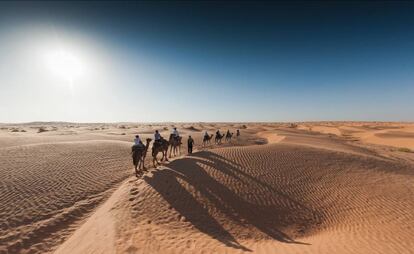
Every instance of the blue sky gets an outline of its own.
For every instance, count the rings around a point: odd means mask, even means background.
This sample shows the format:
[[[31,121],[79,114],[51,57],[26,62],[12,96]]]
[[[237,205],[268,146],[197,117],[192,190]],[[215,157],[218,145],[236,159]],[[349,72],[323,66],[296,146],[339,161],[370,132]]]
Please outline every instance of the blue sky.
[[[414,4],[409,2],[381,2],[365,1],[348,3],[309,2],[257,3],[127,2],[59,2],[0,2],[0,9],[0,104],[0,122],[53,121],[106,122],[121,121],[151,122],[156,121],[298,121],[345,120],[414,121],[414,32]],[[52,63],[43,60],[52,55]]]

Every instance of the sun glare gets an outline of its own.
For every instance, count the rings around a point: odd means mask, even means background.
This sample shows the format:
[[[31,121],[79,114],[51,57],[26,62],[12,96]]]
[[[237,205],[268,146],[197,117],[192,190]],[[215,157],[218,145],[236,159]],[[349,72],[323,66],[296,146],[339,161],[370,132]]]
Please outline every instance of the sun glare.
[[[83,67],[82,62],[79,57],[72,52],[67,50],[60,49],[56,50],[49,51],[46,58],[47,62],[46,63],[48,68],[52,74],[60,78],[62,78],[70,82],[72,82],[83,74]]]

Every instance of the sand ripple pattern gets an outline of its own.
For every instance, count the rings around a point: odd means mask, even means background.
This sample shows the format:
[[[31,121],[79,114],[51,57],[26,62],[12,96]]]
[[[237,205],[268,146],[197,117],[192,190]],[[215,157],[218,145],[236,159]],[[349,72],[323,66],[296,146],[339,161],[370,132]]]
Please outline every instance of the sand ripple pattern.
[[[255,243],[270,241],[282,244],[278,249],[270,248],[271,252],[298,245],[297,253],[335,253],[339,251],[346,253],[409,253],[413,250],[414,220],[414,169],[413,165],[388,160],[359,150],[343,152],[339,149],[332,150],[303,145],[296,142],[261,146],[225,148],[199,152],[191,156],[171,162],[167,167],[154,171],[142,180],[131,184],[130,201],[134,225],[121,226],[120,235],[138,247],[123,244],[117,247],[122,252],[140,249],[145,252],[200,253],[207,250],[211,252],[227,250],[246,251],[254,250]]]
[[[82,218],[109,194],[105,192],[126,178],[131,172],[130,157],[129,153],[130,145],[124,142],[108,141],[86,141],[82,142],[71,142],[28,145],[0,149],[0,253],[30,252],[31,253],[42,252],[64,240],[72,224]]]

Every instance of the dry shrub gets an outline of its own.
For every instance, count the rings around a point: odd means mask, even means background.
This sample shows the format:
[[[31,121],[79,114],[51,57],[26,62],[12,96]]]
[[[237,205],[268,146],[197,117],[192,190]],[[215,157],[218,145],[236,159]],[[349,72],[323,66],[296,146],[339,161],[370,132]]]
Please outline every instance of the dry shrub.
[[[39,133],[45,132],[48,131],[45,127],[39,127],[38,132]]]
[[[412,150],[408,148],[402,147],[403,148],[398,148],[398,151],[402,152],[406,152],[409,153],[414,152]]]
[[[293,123],[292,122],[289,126],[289,128],[296,128],[299,126],[297,124]]]

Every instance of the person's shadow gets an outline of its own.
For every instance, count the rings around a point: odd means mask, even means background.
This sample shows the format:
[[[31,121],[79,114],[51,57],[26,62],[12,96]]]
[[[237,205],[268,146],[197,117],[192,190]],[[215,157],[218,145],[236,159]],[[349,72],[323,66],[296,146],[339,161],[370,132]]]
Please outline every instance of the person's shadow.
[[[251,225],[257,229],[269,238],[287,243],[306,244],[294,240],[278,228],[284,228],[290,224],[306,224],[307,215],[318,216],[315,212],[296,201],[270,185],[265,183],[243,171],[241,166],[223,157],[208,151],[201,151],[184,158],[173,161],[165,169],[153,171],[153,175],[144,177],[145,181],[150,185],[178,212],[197,229],[207,234],[228,246],[246,251],[251,251],[239,243],[211,214],[221,213],[238,225],[244,226]],[[226,176],[226,181],[239,184],[240,188],[259,188],[264,192],[271,192],[271,197],[278,200],[277,204],[286,204],[282,206],[270,205],[260,205],[251,203],[238,195],[237,191],[232,190],[206,172],[205,168],[210,168],[210,172],[215,171]],[[206,202],[200,203],[179,181],[188,183]]]

